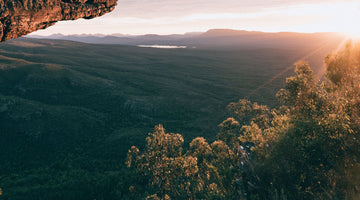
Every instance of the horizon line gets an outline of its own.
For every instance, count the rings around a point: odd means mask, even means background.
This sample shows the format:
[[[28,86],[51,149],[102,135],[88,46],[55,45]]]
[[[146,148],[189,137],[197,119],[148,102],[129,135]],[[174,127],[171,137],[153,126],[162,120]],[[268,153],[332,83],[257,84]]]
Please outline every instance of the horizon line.
[[[214,28],[204,31],[190,31],[179,33],[170,33],[166,34],[156,33],[133,34],[121,33],[120,32],[116,33],[86,33],[70,34],[56,33],[45,35],[40,34],[36,34],[36,32],[26,35],[27,36],[39,36],[44,37],[58,35],[66,36],[83,35],[97,35],[110,36],[114,35],[133,36],[139,36],[152,35],[163,36],[176,35],[197,34],[201,34],[206,33],[210,31],[216,30],[237,31],[241,32],[241,31],[246,32],[250,32],[271,33],[290,33],[311,34],[319,34],[330,33],[346,35],[346,33],[333,31],[316,31],[312,32],[308,31],[301,32],[293,31],[270,31],[254,30],[238,29],[234,29],[228,28],[230,29],[224,28]]]

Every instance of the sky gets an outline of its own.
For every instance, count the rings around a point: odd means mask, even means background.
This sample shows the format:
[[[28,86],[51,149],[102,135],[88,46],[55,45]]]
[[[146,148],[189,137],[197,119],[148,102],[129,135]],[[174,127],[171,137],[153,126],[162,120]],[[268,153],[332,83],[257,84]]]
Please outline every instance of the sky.
[[[150,34],[158,34],[162,35],[171,34],[180,34],[188,32],[202,32],[212,29],[220,28],[255,31],[274,32],[339,32],[360,33],[360,0],[119,0],[116,9],[112,12],[100,17],[88,20],[82,19],[74,21],[67,21],[59,22],[55,25],[45,30],[35,32],[34,35],[48,35],[60,33],[65,35],[74,34],[114,34],[118,33],[135,35]]]

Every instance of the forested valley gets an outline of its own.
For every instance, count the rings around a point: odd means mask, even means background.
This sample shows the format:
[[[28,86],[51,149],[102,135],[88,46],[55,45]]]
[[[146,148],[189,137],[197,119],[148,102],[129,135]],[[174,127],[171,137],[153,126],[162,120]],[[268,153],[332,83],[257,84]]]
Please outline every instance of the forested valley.
[[[210,48],[200,49],[153,49],[116,45],[90,44],[58,40],[42,40],[24,38],[3,43],[0,47],[0,126],[1,130],[0,151],[0,199],[268,199],[358,199],[358,161],[359,103],[360,49],[359,44],[349,42],[339,51],[335,51],[337,42],[320,46],[314,43],[298,43],[271,49],[258,47],[216,50]],[[307,60],[294,63],[298,59]]]

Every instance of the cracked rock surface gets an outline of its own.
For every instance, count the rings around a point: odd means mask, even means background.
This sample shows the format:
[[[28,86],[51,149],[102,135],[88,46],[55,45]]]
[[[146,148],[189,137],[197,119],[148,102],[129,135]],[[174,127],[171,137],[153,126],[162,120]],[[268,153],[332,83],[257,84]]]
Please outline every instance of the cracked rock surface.
[[[58,21],[65,20],[73,20],[81,18],[89,19],[100,16],[113,10],[117,4],[117,0],[0,0],[0,42],[19,37],[40,29],[44,29],[54,24]]]

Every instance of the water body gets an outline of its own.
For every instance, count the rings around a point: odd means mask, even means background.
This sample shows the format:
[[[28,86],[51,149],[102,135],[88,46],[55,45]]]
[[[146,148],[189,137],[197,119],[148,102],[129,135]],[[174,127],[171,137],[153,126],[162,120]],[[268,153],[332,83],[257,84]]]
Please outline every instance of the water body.
[[[176,49],[183,48],[187,48],[187,46],[183,46],[167,45],[136,45],[139,47],[150,48],[154,48],[169,49]]]

